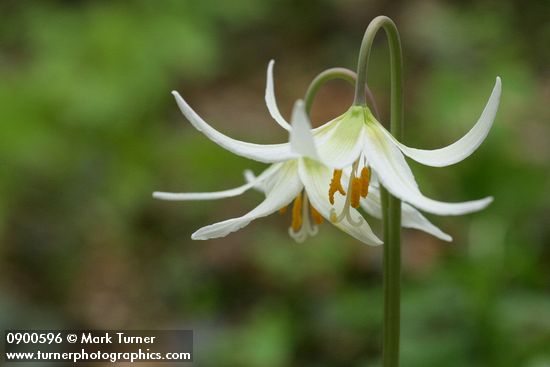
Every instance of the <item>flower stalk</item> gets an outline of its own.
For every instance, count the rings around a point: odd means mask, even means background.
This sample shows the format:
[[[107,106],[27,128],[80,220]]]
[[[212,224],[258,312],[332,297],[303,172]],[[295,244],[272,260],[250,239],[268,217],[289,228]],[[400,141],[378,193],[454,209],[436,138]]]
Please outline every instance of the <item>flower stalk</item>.
[[[384,252],[383,284],[384,294],[383,347],[383,367],[399,367],[400,319],[401,256],[401,201],[389,193],[385,188],[381,187],[383,218]],[[385,16],[379,16],[372,20],[367,28],[362,41],[359,55],[354,105],[366,106],[365,84],[366,85],[368,63],[373,42],[376,35],[380,29],[384,29],[389,43],[391,75],[390,126],[391,134],[398,140],[402,141],[403,129],[403,65],[400,38],[396,25],[391,19]]]
[[[195,128],[216,144],[237,155],[271,165],[256,177],[251,171],[245,171],[246,184],[231,189],[213,192],[183,193],[154,192],[153,197],[164,200],[213,200],[237,196],[253,188],[265,194],[265,199],[251,211],[239,217],[229,219],[200,228],[190,238],[198,240],[223,237],[246,226],[252,221],[278,211],[283,212],[293,202],[292,221],[289,233],[298,243],[317,233],[319,224],[325,220],[363,243],[374,246],[384,244],[384,280],[383,367],[399,367],[400,338],[401,227],[416,228],[445,241],[452,241],[452,237],[428,221],[418,210],[440,215],[461,215],[484,209],[493,201],[492,197],[462,202],[443,202],[426,197],[419,189],[405,156],[427,166],[444,167],[460,162],[472,154],[486,138],[496,117],[502,88],[501,79],[497,77],[490,98],[476,123],[462,138],[443,148],[427,150],[408,147],[402,143],[403,117],[403,63],[399,34],[393,21],[387,17],[381,16],[374,19],[367,28],[360,49],[357,73],[341,68],[329,69],[315,78],[306,92],[305,101],[297,100],[289,123],[281,114],[276,103],[273,79],[273,60],[268,64],[265,100],[270,115],[289,135],[289,143],[269,144],[257,144],[233,139],[217,130],[201,118],[177,92],[172,92],[182,113]],[[381,124],[374,99],[367,86],[367,70],[372,44],[379,29],[384,29],[389,44],[391,73],[391,89],[390,132]],[[308,116],[319,88],[329,80],[339,78],[356,85],[353,105],[342,115],[314,129]],[[372,216],[383,220],[384,243],[379,239],[358,210],[360,208]]]
[[[382,193],[381,197],[382,203],[384,229],[383,232],[385,241],[384,250],[384,272],[383,276],[384,290],[384,312],[383,353],[384,367],[399,366],[400,314],[400,297],[401,257],[400,250],[401,201],[393,197],[382,186]],[[306,113],[310,114],[313,102],[320,88],[327,82],[334,79],[343,79],[356,87],[355,101],[359,100],[357,90],[361,90],[359,99],[367,102],[372,109],[376,118],[380,118],[376,102],[372,93],[366,82],[366,69],[370,52],[364,52],[362,47],[360,54],[359,74],[344,68],[334,68],[328,69],[316,76],[309,86],[304,97]],[[394,73],[393,65],[399,65],[399,70],[395,70],[399,76],[399,97],[396,101],[392,98],[392,116],[396,116],[393,112],[397,101],[401,106],[399,120],[391,119],[392,123],[397,120],[399,131],[401,131],[402,112],[401,61],[392,64],[392,97],[395,90],[394,83]],[[364,47],[366,38],[370,48],[375,34],[384,23],[376,19],[381,18],[394,24],[388,17],[377,17],[371,25],[377,20],[378,27],[369,27],[363,41]],[[399,50],[392,53],[392,57],[397,54],[401,60],[401,50],[397,31],[393,25],[397,39],[396,44]],[[363,71],[363,84],[358,83],[360,71]],[[393,123],[392,128],[397,124]]]
[[[357,75],[356,73],[346,68],[336,67],[334,68],[330,68],[318,74],[309,85],[304,98],[306,113],[310,115],[313,103],[319,89],[327,82],[334,79],[340,79],[346,81],[356,88]],[[376,118],[379,118],[379,112],[373,95],[367,84],[365,82],[364,94],[368,103]]]

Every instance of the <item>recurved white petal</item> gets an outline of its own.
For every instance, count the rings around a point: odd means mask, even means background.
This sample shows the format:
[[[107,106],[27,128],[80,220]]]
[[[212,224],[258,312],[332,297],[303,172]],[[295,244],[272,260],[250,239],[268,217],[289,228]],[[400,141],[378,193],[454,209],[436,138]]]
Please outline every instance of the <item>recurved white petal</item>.
[[[452,237],[444,232],[433,224],[417,210],[409,204],[402,202],[402,208],[401,223],[402,227],[418,229],[445,241],[452,241]],[[366,198],[361,200],[361,207],[369,214],[380,219],[382,218],[382,211],[380,193],[379,189],[374,186],[369,186],[369,192]]]
[[[292,121],[292,128],[290,131],[290,138],[289,138],[291,150],[295,153],[301,156],[319,160],[319,158],[311,130],[311,125],[305,110],[305,106],[303,100],[297,100],[293,109],[291,121]]]
[[[299,174],[312,206],[330,223],[330,214],[332,207],[328,200],[328,189],[331,176],[331,170],[317,162],[309,159],[301,159],[299,166]],[[364,243],[375,246],[383,243],[373,232],[368,224],[355,209],[350,208],[351,214],[354,221],[362,221],[360,226],[355,226],[345,219],[337,223],[333,223],[336,227]],[[334,208],[338,213],[343,209],[345,199],[342,196],[336,195]]]
[[[335,121],[328,127],[323,126],[323,130],[318,133],[314,132],[315,141],[320,160],[324,164],[332,168],[340,169],[351,165],[360,156],[364,141],[364,128],[363,109],[359,107],[352,107],[340,118]]]
[[[184,201],[207,200],[213,200],[232,197],[240,195],[246,191],[254,187],[254,183],[247,183],[247,184],[231,189],[221,191],[211,192],[182,193],[160,192],[159,191],[153,192],[153,198],[170,201]]]
[[[268,65],[267,74],[267,78],[265,96],[265,101],[269,111],[274,120],[282,127],[287,130],[290,130],[291,128],[289,124],[282,116],[278,108],[276,101],[274,90],[273,72],[274,60],[271,60]]]
[[[158,192],[153,192],[153,197],[160,200],[179,201],[209,200],[213,200],[237,196],[252,188],[259,186],[266,180],[277,173],[283,164],[279,163],[273,165],[268,168],[258,176],[247,180],[246,184],[232,189],[214,192],[192,193],[180,193]]]
[[[289,204],[299,193],[303,187],[298,175],[297,161],[290,161],[283,164],[281,168],[270,178],[276,181],[272,186],[271,190],[266,193],[266,197],[263,202],[251,211],[243,216],[227,220],[201,228],[191,235],[193,240],[204,240],[214,238],[223,237],[246,226],[252,221],[258,218],[266,216]]]
[[[271,60],[268,65],[267,73],[267,77],[265,97],[265,101],[268,108],[269,112],[272,117],[280,126],[286,130],[291,131],[291,125],[287,122],[279,111],[275,96],[274,87],[273,69],[274,65],[274,60]],[[335,121],[332,120],[312,130],[316,133],[321,133]],[[335,119],[339,119],[339,117]]]
[[[275,144],[257,144],[240,141],[229,137],[221,133],[212,127],[199,116],[175,90],[172,93],[179,107],[182,112],[195,128],[203,133],[211,140],[227,150],[243,157],[266,163],[279,162],[293,158],[297,158],[295,154],[291,152],[289,143]]]
[[[398,141],[379,123],[380,127],[388,137],[393,141],[405,155],[420,163],[430,166],[439,167],[452,165],[463,160],[473,153],[478,148],[488,135],[493,123],[498,109],[501,92],[501,79],[497,76],[496,82],[490,97],[481,115],[475,125],[460,139],[454,143],[446,147],[432,150],[417,149],[408,147]]]
[[[491,203],[493,199],[490,197],[478,200],[458,203],[449,203],[438,201],[425,197],[419,190],[415,182],[411,172],[401,152],[378,127],[372,124],[368,123],[365,129],[365,151],[371,165],[377,174],[380,181],[388,190],[391,193],[402,200],[424,211],[441,215],[459,215],[481,210]]]
[[[247,183],[249,183],[257,179],[254,173],[250,169],[246,169],[243,173],[244,176]],[[254,185],[253,184],[253,188],[258,191],[263,193],[266,191],[265,188],[265,182],[260,182]]]

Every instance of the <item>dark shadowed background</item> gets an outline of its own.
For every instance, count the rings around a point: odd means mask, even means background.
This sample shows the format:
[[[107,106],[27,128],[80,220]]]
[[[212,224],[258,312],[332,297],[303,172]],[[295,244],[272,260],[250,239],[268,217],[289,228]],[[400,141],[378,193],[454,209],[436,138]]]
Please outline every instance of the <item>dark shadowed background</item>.
[[[355,68],[361,37],[370,20],[381,13],[392,17],[400,29],[405,59],[406,122],[405,143],[414,147],[437,148],[457,140],[477,121],[498,74],[504,83],[501,104],[493,129],[480,149],[467,160],[449,168],[429,168],[410,163],[425,194],[438,199],[460,202],[493,194],[495,201],[486,211],[461,217],[429,217],[456,239],[450,245],[417,231],[405,230],[403,248],[402,365],[407,367],[550,366],[550,108],[550,4],[546,1],[393,1],[324,0],[315,2],[282,0],[182,1],[0,1],[0,310],[0,327],[6,328],[117,329],[195,329],[195,366],[379,366],[382,304],[381,248],[366,247],[325,223],[318,236],[298,245],[288,237],[289,216],[272,215],[222,239],[196,242],[189,237],[198,227],[246,213],[263,198],[255,191],[226,201],[177,203],[154,201],[152,191],[216,191],[242,184],[244,168],[260,172],[265,166],[227,153],[192,128],[179,111],[169,91],[177,89],[208,122],[231,137],[261,143],[286,141],[287,135],[270,118],[264,103],[265,73],[268,61],[274,58],[276,92],[282,113],[288,117],[293,101],[302,97],[311,78],[326,68],[336,66]],[[343,82],[331,82],[322,90],[314,106],[313,120],[316,125],[345,111],[352,101],[352,89]],[[389,88],[388,54],[383,36],[378,37],[368,77],[387,121]]]

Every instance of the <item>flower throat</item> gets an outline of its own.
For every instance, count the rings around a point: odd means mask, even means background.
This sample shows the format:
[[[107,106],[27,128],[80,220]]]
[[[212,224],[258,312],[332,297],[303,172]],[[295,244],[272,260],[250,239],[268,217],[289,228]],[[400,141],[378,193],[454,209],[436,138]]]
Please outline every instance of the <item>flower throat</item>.
[[[362,219],[354,220],[351,216],[349,207],[358,208],[360,205],[360,198],[367,198],[370,179],[370,171],[365,165],[358,176],[357,172],[359,159],[352,165],[352,168],[348,185],[348,194],[344,189],[341,183],[342,173],[341,169],[333,171],[333,176],[329,186],[328,195],[331,205],[334,205],[335,201],[335,194],[338,193],[346,197],[345,203],[341,213],[337,216],[336,210],[332,207],[330,218],[333,223],[341,222],[346,217],[350,223],[357,226],[361,225]]]

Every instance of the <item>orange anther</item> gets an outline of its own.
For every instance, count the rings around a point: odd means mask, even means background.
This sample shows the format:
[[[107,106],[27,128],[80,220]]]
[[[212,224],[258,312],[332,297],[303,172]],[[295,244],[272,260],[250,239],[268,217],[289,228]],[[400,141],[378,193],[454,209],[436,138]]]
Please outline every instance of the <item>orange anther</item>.
[[[351,186],[351,192],[350,203],[353,208],[358,208],[360,204],[361,195],[362,191],[362,182],[361,178],[357,177],[353,177],[352,179]]]
[[[334,194],[338,191],[341,195],[345,195],[346,194],[341,184],[341,182],[342,170],[334,170],[332,179],[330,183],[329,190],[329,200],[332,205],[334,205]]]
[[[361,196],[365,198],[368,194],[369,185],[370,181],[370,171],[366,166],[362,168],[361,175]]]
[[[310,206],[310,211],[312,219],[315,224],[322,224],[324,220],[323,218],[317,210],[312,206]]]
[[[300,193],[295,199],[293,204],[292,211],[292,218],[291,227],[295,233],[296,232],[299,231],[302,225],[303,220],[302,215],[302,193]]]

